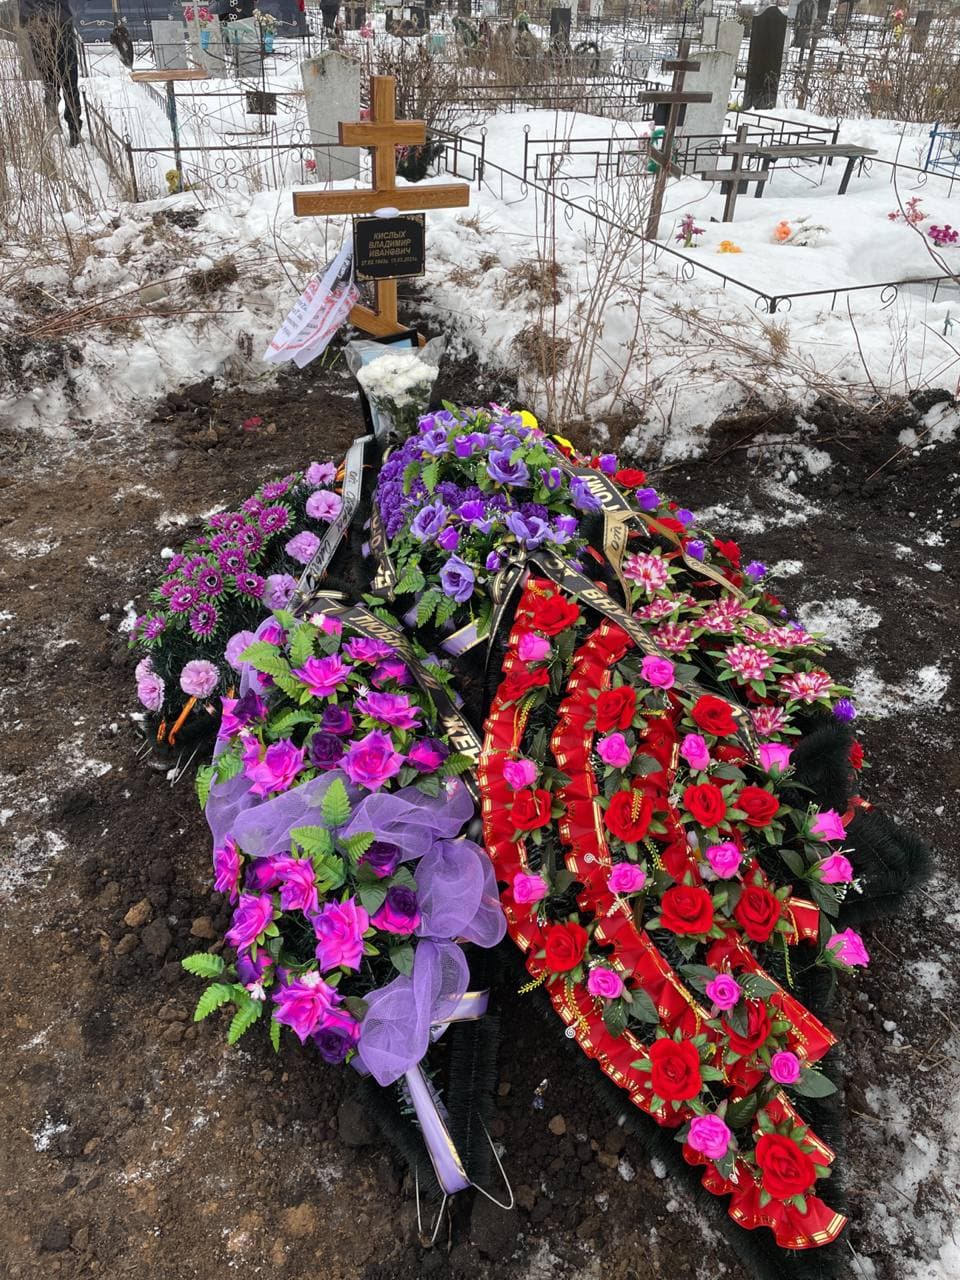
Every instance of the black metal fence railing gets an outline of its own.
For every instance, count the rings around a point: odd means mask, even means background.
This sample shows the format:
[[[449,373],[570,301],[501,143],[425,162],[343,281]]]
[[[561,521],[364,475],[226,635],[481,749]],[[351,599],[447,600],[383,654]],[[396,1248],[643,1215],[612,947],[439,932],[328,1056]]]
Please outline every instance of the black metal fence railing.
[[[129,139],[123,138],[115,131],[104,114],[90,99],[86,93],[82,92],[84,116],[87,123],[88,134],[94,146],[127,198],[137,202],[145,198],[140,185],[132,147]]]

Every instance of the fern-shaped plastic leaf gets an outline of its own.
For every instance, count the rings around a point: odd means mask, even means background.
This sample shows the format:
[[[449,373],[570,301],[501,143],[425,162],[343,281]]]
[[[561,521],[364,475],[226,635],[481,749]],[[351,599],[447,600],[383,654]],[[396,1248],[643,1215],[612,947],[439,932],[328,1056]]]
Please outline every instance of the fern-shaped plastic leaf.
[[[349,820],[351,812],[350,802],[345,786],[339,778],[335,778],[325,793],[322,802],[322,812],[324,820],[330,827],[336,828],[342,826]]]
[[[340,888],[346,880],[346,874],[342,859],[335,855],[315,855],[312,859],[314,870],[316,887],[321,892],[326,893]]]
[[[458,608],[458,603],[454,598],[445,596],[441,601],[436,611],[436,625],[441,626],[451,618]]]
[[[268,723],[268,733],[275,739],[287,737],[294,728],[301,724],[314,723],[315,717],[308,712],[288,709],[273,717]]]
[[[429,622],[442,598],[441,593],[435,590],[431,590],[424,594],[417,606],[417,625],[423,627]]]
[[[435,460],[423,468],[422,475],[423,482],[428,492],[432,494],[435,490],[439,475],[439,465]]]
[[[269,1036],[275,1053],[279,1053],[281,1029],[281,1024],[271,1019]]]
[[[247,1002],[241,1005],[231,1021],[227,1036],[227,1044],[234,1045],[259,1018],[263,1010],[263,1002],[253,1000],[248,998]]]
[[[215,767],[216,780],[221,783],[225,782],[238,775],[243,770],[243,763],[239,756],[231,751],[225,751],[218,757]]]
[[[201,978],[213,978],[219,976],[223,971],[225,966],[223,957],[202,952],[182,958],[181,965],[186,971]]]
[[[360,831],[342,841],[342,849],[353,864],[357,864],[362,856],[374,841],[373,833]]]
[[[290,669],[289,665],[280,653],[276,646],[263,641],[256,641],[247,647],[240,656],[240,660],[249,663],[256,670],[276,677],[288,674]]]
[[[215,766],[209,765],[198,768],[195,778],[195,788],[201,809],[205,808],[212,783],[216,773]]]
[[[199,998],[194,1014],[194,1021],[199,1022],[224,1004],[233,999],[234,991],[231,985],[220,983],[209,985]]]
[[[295,630],[290,642],[290,659],[293,666],[298,667],[303,665],[314,653],[314,642],[318,629],[310,623],[304,621]]]
[[[444,762],[442,771],[445,776],[456,776],[470,770],[474,765],[474,761],[467,755],[463,753],[452,753]]]
[[[333,851],[333,843],[330,833],[326,828],[318,826],[303,826],[294,828],[290,832],[292,838],[304,851],[310,857],[327,855]]]

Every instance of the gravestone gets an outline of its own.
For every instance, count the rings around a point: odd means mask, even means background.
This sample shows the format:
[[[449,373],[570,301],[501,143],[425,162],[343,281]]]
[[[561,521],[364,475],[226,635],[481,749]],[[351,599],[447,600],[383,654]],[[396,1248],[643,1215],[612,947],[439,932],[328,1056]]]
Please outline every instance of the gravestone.
[[[183,23],[178,20],[153,20],[151,24],[152,37],[156,68],[168,70],[187,70],[188,66],[185,44],[185,33]]]
[[[696,59],[700,64],[699,70],[687,74],[685,88],[695,91],[712,93],[712,101],[705,103],[692,103],[687,106],[682,131],[684,136],[704,136],[717,137],[723,133],[725,118],[731,94],[736,64],[735,55],[722,50],[697,50]]]
[[[732,54],[735,59],[739,59],[739,52],[744,36],[744,27],[738,20],[727,18],[720,22],[717,41],[717,48],[721,51]]]
[[[198,20],[188,21],[187,26],[192,61],[203,68],[212,76],[223,77],[226,73],[227,54],[225,50],[219,17],[213,16],[207,20],[205,26],[201,28]]]
[[[301,61],[301,69],[311,141],[315,143],[339,143],[339,121],[359,119],[361,72],[359,63],[335,51],[328,50],[315,57]],[[316,176],[320,181],[355,180],[359,175],[360,150],[338,146],[321,148],[315,150]]]
[[[719,15],[706,14],[702,19],[701,38],[701,45],[709,47],[715,47],[717,43],[720,21]]]
[[[262,68],[261,33],[259,25],[253,18],[232,20],[227,26],[226,32],[231,54],[239,78],[259,78]]]
[[[818,25],[823,26],[828,22],[831,0],[817,0],[817,21]]]
[[[935,11],[930,9],[921,9],[917,11],[915,24],[911,32],[910,46],[913,53],[923,51],[926,47]]]
[[[571,25],[572,10],[568,8],[552,8],[550,15],[550,38],[563,34],[569,40]]]
[[[809,41],[811,32],[813,27],[815,7],[814,0],[799,0],[794,21],[794,29],[792,47],[801,49],[805,49]]]
[[[787,25],[787,18],[781,9],[770,6],[753,19],[743,100],[743,109],[770,110],[776,107]]]
[[[623,59],[625,72],[629,75],[639,79],[645,79],[655,55],[654,46],[649,44],[629,43],[624,48]]]

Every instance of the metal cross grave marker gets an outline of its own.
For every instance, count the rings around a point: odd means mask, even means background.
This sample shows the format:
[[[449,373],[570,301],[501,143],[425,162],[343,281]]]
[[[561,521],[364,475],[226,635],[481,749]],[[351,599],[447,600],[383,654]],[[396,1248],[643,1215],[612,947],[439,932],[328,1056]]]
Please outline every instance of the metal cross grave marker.
[[[713,95],[709,92],[684,91],[685,74],[700,69],[701,62],[689,59],[690,40],[686,38],[679,40],[677,60],[664,60],[662,69],[674,72],[671,90],[658,90],[641,93],[639,101],[668,105],[668,114],[659,151],[651,146],[648,154],[657,166],[646,230],[647,239],[656,239],[660,220],[667,179],[671,175],[677,177],[681,174],[672,161],[673,142],[678,127],[681,107],[689,103],[710,103]]]

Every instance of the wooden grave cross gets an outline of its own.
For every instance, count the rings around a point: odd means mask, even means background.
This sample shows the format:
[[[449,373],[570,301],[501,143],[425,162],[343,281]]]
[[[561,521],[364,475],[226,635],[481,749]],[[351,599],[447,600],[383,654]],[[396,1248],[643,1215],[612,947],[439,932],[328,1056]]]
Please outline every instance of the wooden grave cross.
[[[701,171],[697,174],[702,180],[720,182],[721,192],[726,197],[721,222],[733,222],[737,196],[745,191],[748,182],[758,183],[756,197],[760,198],[769,176],[770,161],[765,159],[762,168],[749,169],[745,167],[746,158],[757,154],[761,149],[761,144],[747,142],[749,126],[741,125],[737,130],[736,141],[728,143],[723,147],[722,156],[734,156],[734,164],[730,170],[715,168]]]
[[[395,111],[395,78],[391,76],[370,76],[370,117],[368,121],[338,123],[339,145],[366,148],[373,151],[372,188],[351,190],[293,192],[293,207],[295,216],[326,216],[348,214],[371,214],[386,208],[402,211],[462,207],[469,205],[469,186],[464,183],[449,183],[396,188],[396,147],[423,145],[426,139],[425,121],[397,121]],[[375,300],[373,309],[355,304],[349,315],[350,323],[364,332],[383,338],[406,330],[397,320],[397,278],[385,278],[374,282]]]
[[[672,159],[673,143],[678,126],[681,107],[687,104],[712,102],[711,92],[684,91],[685,73],[700,70],[700,61],[689,60],[690,39],[684,38],[679,41],[677,59],[663,61],[663,69],[674,73],[671,90],[657,90],[641,93],[640,102],[668,105],[668,114],[663,137],[658,151],[651,145],[649,155],[657,166],[646,230],[647,239],[656,240],[668,176],[680,177],[680,172]]]

